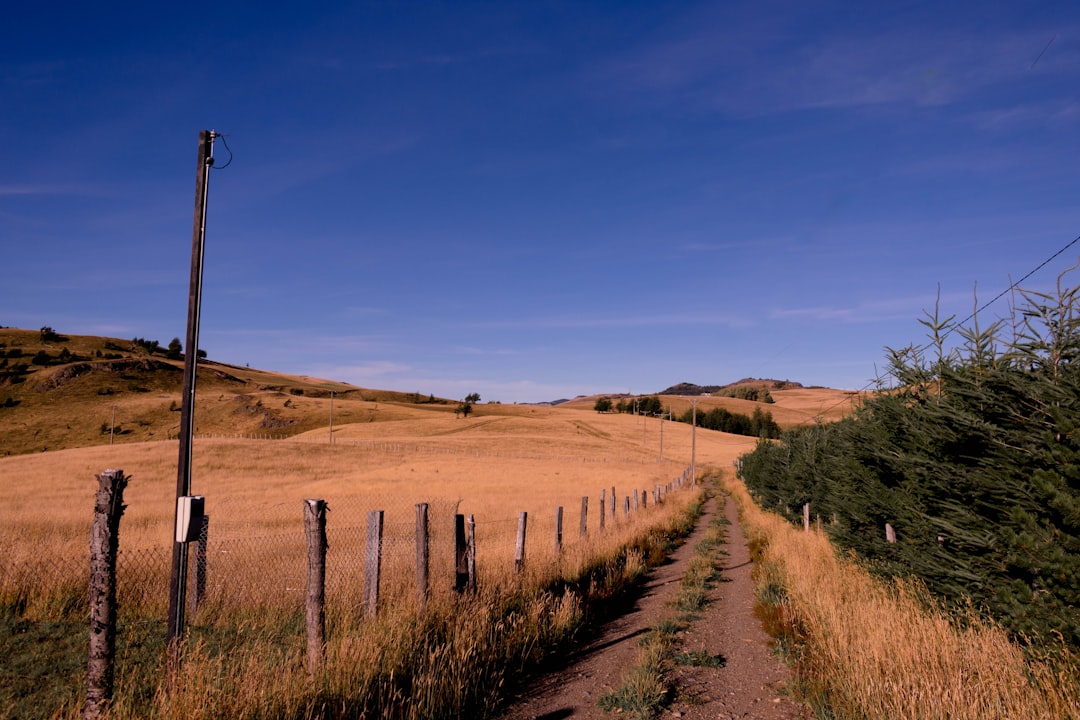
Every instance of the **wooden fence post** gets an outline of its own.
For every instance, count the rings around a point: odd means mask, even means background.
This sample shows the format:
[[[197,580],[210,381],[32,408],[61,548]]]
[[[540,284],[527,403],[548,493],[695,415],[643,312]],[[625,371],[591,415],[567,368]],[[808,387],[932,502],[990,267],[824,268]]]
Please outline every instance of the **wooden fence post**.
[[[623,506],[624,519],[628,519],[630,510],[630,497],[625,495],[624,500],[624,508]]]
[[[554,551],[557,559],[561,553],[562,546],[563,506],[557,506],[555,516]]]
[[[633,491],[633,508],[636,512],[639,508],[639,492],[636,488]]]
[[[474,515],[470,514],[467,519],[466,528],[466,556],[467,588],[470,593],[475,593],[477,589],[476,546],[476,539],[475,532],[476,524]]]
[[[579,535],[583,538],[587,533],[587,521],[588,499],[587,495],[581,498],[581,511]]]
[[[306,596],[306,616],[307,660],[309,673],[314,673],[321,663],[325,646],[325,564],[327,547],[326,532],[326,502],[322,499],[304,499],[304,526],[307,545],[307,556],[308,566]]]
[[[119,542],[119,524],[124,510],[123,493],[128,480],[121,470],[108,469],[97,476],[99,487],[96,494],[90,544],[90,580],[89,587],[90,621],[87,694],[82,715],[83,720],[95,720],[107,713],[113,691],[116,626],[116,565]]]
[[[515,572],[519,573],[523,570],[525,554],[525,546],[527,519],[527,512],[521,511],[519,515],[515,556],[514,564]]]
[[[641,501],[642,509],[646,509],[648,500],[648,493],[646,489],[642,489],[641,494]]]
[[[804,503],[803,508],[803,517],[804,531],[809,533],[810,529],[810,503]]]
[[[611,489],[610,506],[610,512],[612,521],[614,522],[616,515],[616,489],[613,485]]]
[[[599,530],[602,534],[605,528],[606,506],[606,491],[602,489],[600,494],[599,517]]]
[[[207,555],[209,515],[202,515],[200,533],[196,544],[194,561],[195,565],[195,586],[192,594],[191,613],[193,617],[197,614],[198,609],[205,596],[207,573]]]
[[[465,515],[456,513],[454,520],[454,546],[455,568],[455,583],[454,588],[456,592],[462,592],[466,589],[469,579],[468,574],[465,529]]]
[[[365,606],[365,615],[372,618],[377,614],[381,569],[381,563],[384,517],[384,510],[373,510],[368,512],[367,529],[367,538],[365,558],[365,586],[364,590]]]
[[[430,559],[429,552],[428,503],[419,503],[415,506],[416,514],[416,556],[417,564],[416,569],[417,599],[418,613],[421,614],[425,611],[429,593],[430,582],[429,577]]]

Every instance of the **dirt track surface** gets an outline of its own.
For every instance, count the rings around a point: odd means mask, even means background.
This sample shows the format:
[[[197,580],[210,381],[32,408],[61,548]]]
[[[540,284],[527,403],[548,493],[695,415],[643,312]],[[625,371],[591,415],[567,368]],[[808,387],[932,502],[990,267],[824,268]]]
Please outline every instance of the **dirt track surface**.
[[[564,668],[538,679],[503,716],[503,720],[608,719],[621,716],[598,708],[599,697],[619,687],[626,672],[638,661],[638,638],[662,620],[676,613],[667,603],[676,596],[688,562],[719,507],[730,521],[722,581],[709,594],[710,604],[682,638],[683,651],[701,651],[726,659],[722,668],[679,667],[676,674],[676,699],[660,717],[720,720],[751,718],[766,720],[792,720],[812,717],[807,709],[789,700],[781,691],[788,678],[787,670],[768,648],[768,639],[752,612],[754,598],[750,554],[738,521],[734,502],[721,497],[710,501],[692,536],[672,556],[670,562],[653,570],[642,595],[630,612],[609,622],[597,638],[568,660]]]

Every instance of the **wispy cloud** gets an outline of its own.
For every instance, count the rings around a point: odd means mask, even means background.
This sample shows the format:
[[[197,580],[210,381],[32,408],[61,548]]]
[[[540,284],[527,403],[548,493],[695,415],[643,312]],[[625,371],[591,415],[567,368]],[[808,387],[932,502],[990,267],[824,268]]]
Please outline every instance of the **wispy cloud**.
[[[933,296],[920,295],[872,300],[848,306],[836,306],[814,305],[802,307],[779,308],[769,312],[769,319],[785,321],[835,322],[848,323],[867,323],[900,320],[910,320],[921,316],[924,309],[932,309],[935,300]]]
[[[1074,99],[1056,99],[1045,102],[1018,104],[975,113],[972,118],[976,127],[983,130],[994,131],[1029,130],[1051,127],[1062,127],[1075,124],[1080,120],[1080,102]]]
[[[68,196],[101,197],[111,194],[103,190],[101,186],[94,186],[79,184],[19,184],[0,184],[0,197],[37,196]]]
[[[655,314],[621,315],[586,315],[518,318],[465,324],[466,327],[485,328],[512,328],[516,329],[535,328],[566,329],[610,328],[625,328],[663,326],[710,326],[745,327],[755,324],[744,315],[730,315],[715,313],[659,313]]]
[[[672,26],[659,28],[647,42],[623,54],[607,58],[593,69],[593,81],[632,97],[655,101],[678,99],[681,107],[754,115],[808,108],[852,108],[893,104],[922,106],[947,105],[979,95],[985,88],[1025,78],[1031,60],[1047,40],[1041,32],[1003,27],[959,30],[953,25],[926,20],[864,28],[861,32],[806,33],[807,25],[829,25],[829,18],[805,8],[786,7],[777,12],[742,13],[739,9],[708,7]],[[1075,72],[1059,61],[1046,72]]]
[[[306,367],[304,374],[340,380],[354,384],[365,385],[375,381],[384,381],[398,378],[414,370],[411,365],[392,361],[373,361],[373,362],[343,365],[317,364]]]

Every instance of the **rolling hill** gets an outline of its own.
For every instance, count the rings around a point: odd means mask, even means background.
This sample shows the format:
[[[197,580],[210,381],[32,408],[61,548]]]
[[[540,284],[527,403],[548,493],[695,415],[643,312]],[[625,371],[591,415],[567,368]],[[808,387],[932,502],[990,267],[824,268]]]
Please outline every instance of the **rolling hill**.
[[[51,331],[0,328],[0,456],[109,444],[173,439],[179,432],[183,362],[155,342],[91,336],[64,336]],[[197,435],[290,436],[354,424],[443,416],[455,412],[456,401],[411,393],[364,388],[330,380],[285,374],[203,360],[199,361],[195,431]],[[770,412],[783,428],[840,417],[849,410],[855,395],[844,391],[796,387],[772,392],[775,403],[765,405],[735,398],[699,397],[699,410],[720,407],[748,415],[759,405]],[[483,404],[473,410],[479,416],[518,414],[524,406]],[[559,403],[558,410],[592,411],[597,395]],[[667,394],[663,400],[678,414],[690,406],[690,399]]]

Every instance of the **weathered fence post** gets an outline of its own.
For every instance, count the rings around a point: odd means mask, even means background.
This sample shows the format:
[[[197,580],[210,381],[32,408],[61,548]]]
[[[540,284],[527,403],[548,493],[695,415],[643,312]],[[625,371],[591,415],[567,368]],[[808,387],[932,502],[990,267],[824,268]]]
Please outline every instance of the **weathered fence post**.
[[[82,715],[85,720],[100,718],[107,712],[113,690],[116,629],[116,565],[119,542],[119,525],[124,509],[123,492],[128,480],[121,470],[107,469],[98,476],[99,488],[96,494],[90,544],[90,580],[89,587],[90,621],[87,694]]]
[[[557,559],[561,553],[562,546],[563,506],[557,506],[555,516],[554,551]]]
[[[639,492],[636,488],[633,491],[633,508],[636,512],[639,508]]]
[[[646,509],[648,500],[648,492],[646,489],[642,489],[641,494],[641,501],[642,509]]]
[[[588,499],[587,495],[581,498],[581,511],[579,535],[583,537],[587,534],[587,521]]]
[[[602,489],[600,494],[599,517],[599,530],[602,534],[605,528],[606,506],[606,491]]]
[[[418,613],[422,614],[425,610],[429,594],[430,583],[429,578],[430,558],[429,551],[428,503],[417,503],[416,508],[416,558],[417,562],[416,571]]]
[[[454,520],[454,546],[455,568],[455,583],[454,588],[456,592],[463,592],[467,587],[469,578],[467,562],[465,527],[465,515],[456,513]]]
[[[198,609],[205,596],[207,575],[207,555],[209,515],[203,515],[201,519],[201,525],[195,553],[195,586],[192,594],[191,613],[193,617],[197,614]]]
[[[803,517],[804,531],[809,533],[810,529],[810,503],[804,503],[803,508]]]
[[[527,520],[527,512],[521,511],[519,515],[514,565],[515,571],[519,573],[523,570],[524,565],[526,532]]]
[[[381,563],[384,517],[384,510],[373,510],[368,512],[367,529],[367,538],[365,558],[365,585],[364,592],[366,616],[373,617],[377,614],[381,569]]]
[[[616,515],[616,489],[613,485],[611,489],[610,504],[610,511],[612,522],[614,522]]]
[[[326,502],[322,499],[304,499],[304,526],[307,545],[307,556],[308,566],[306,596],[306,618],[307,660],[309,673],[314,673],[321,663],[325,646],[325,564],[327,548],[326,529]]]
[[[625,495],[624,500],[624,506],[623,508],[624,520],[629,518],[630,506],[630,497]]]
[[[476,544],[475,528],[476,530],[475,516],[471,514],[467,517],[466,530],[466,556],[467,588],[470,593],[475,593],[477,589]]]

